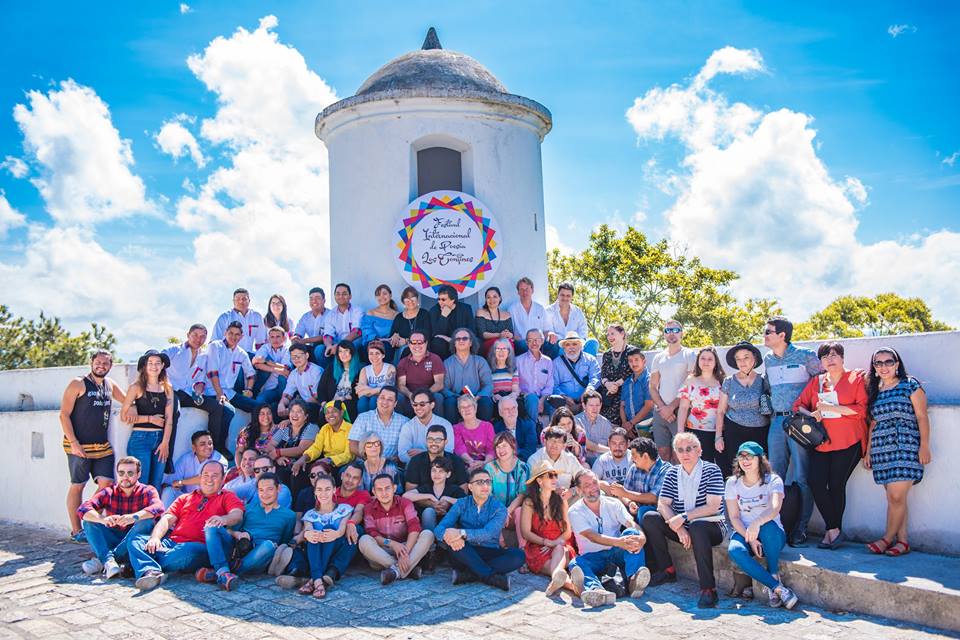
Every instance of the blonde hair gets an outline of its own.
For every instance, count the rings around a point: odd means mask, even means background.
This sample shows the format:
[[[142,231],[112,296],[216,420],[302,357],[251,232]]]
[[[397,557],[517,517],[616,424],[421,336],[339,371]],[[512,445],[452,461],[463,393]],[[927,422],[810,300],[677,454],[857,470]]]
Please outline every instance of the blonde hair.
[[[384,448],[382,439],[377,433],[371,433],[362,440],[359,455],[360,459],[367,460],[366,447],[367,443],[375,441],[380,445],[380,450],[379,457],[383,457]]]
[[[686,431],[677,434],[673,439],[672,444],[673,449],[676,450],[681,443],[688,442],[693,445],[695,445],[698,449],[701,447],[700,442],[696,435],[690,432]]]

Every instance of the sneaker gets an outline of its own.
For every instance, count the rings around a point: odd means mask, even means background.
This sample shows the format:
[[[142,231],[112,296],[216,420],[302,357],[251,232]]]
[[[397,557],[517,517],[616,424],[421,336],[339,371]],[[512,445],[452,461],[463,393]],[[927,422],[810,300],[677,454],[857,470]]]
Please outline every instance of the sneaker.
[[[415,566],[410,572],[407,576],[408,579],[416,580],[420,580],[422,576],[423,571],[420,566]]]
[[[155,588],[165,582],[167,577],[165,573],[154,571],[149,571],[135,581],[135,587],[142,591],[147,591]]]
[[[135,574],[132,567],[129,563],[120,563],[120,577],[128,579],[133,578]]]
[[[275,576],[280,576],[289,564],[293,555],[293,548],[286,544],[282,544],[277,547],[267,571],[268,575]]]
[[[201,567],[194,573],[197,582],[211,584],[216,583],[218,578],[215,570],[209,567]]]
[[[85,544],[88,542],[85,531],[81,530],[71,534],[69,537],[69,541],[78,544]]]
[[[548,597],[550,597],[564,586],[569,578],[567,571],[559,567],[552,575],[549,583],[544,594]]]
[[[477,580],[477,577],[470,571],[463,569],[452,569],[451,573],[452,585],[456,586],[473,582]]]
[[[798,601],[797,595],[783,584],[781,584],[773,591],[778,593],[783,606],[788,610],[794,608]]]
[[[380,580],[381,584],[385,586],[390,584],[397,580],[399,576],[397,570],[391,567],[381,571],[380,576]]]
[[[667,569],[655,572],[651,576],[647,586],[658,586],[667,583],[673,583],[677,581],[677,574],[673,567]]]
[[[768,594],[768,603],[771,608],[777,608],[783,605],[783,603],[777,588],[771,589],[767,588]]]
[[[615,578],[610,577],[601,581],[603,588],[607,591],[614,594],[615,600],[627,596],[627,591],[623,584],[617,581]]]
[[[89,576],[94,576],[101,573],[104,567],[100,560],[98,558],[94,557],[83,562],[81,566],[83,573]]]
[[[718,604],[719,598],[715,589],[702,589],[700,595],[697,605],[698,608],[713,608]]]
[[[616,597],[614,593],[601,589],[590,589],[582,592],[581,599],[586,606],[593,607],[598,607],[616,603],[615,602]]]
[[[790,536],[788,541],[788,545],[792,547],[805,547],[807,540],[807,536],[805,531],[800,529],[796,529]]]
[[[635,599],[641,597],[645,589],[651,581],[651,575],[649,569],[644,566],[639,569],[634,575],[629,578],[628,587],[630,597]]]
[[[104,575],[105,579],[111,579],[121,574],[121,566],[117,563],[115,559],[111,558],[104,563]]]
[[[276,578],[275,583],[278,586],[283,589],[296,589],[298,588],[307,582],[307,578],[288,575],[281,575]]]
[[[507,574],[493,573],[491,575],[483,579],[483,582],[488,585],[495,587],[504,591],[510,591],[510,579]]]
[[[582,569],[578,566],[572,566],[569,572],[570,579],[576,591],[577,595],[581,595],[584,589],[584,575]]]
[[[230,591],[238,585],[239,581],[238,577],[236,574],[229,572],[225,572],[217,575],[216,582],[220,588],[226,591]]]

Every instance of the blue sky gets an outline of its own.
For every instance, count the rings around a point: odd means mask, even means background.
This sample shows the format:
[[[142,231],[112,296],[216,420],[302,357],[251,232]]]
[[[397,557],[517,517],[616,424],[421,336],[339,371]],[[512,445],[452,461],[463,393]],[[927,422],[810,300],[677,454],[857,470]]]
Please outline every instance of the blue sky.
[[[487,66],[511,91],[540,101],[554,113],[554,128],[543,144],[546,214],[553,244],[579,249],[596,223],[635,224],[654,237],[667,236],[711,263],[738,269],[745,277],[738,294],[786,296],[791,292],[771,282],[754,249],[812,229],[832,234],[831,217],[848,235],[798,269],[815,275],[801,283],[810,293],[787,308],[800,316],[837,293],[890,291],[927,297],[940,317],[960,322],[954,254],[960,225],[960,123],[954,114],[960,95],[955,38],[960,22],[960,6],[952,3],[821,3],[804,6],[802,14],[782,3],[614,3],[480,2],[439,7],[434,3],[191,2],[185,13],[176,2],[8,6],[0,40],[5,65],[0,81],[0,156],[8,159],[0,183],[15,223],[0,222],[0,281],[14,310],[28,315],[47,308],[74,324],[99,316],[88,305],[103,305],[102,317],[126,339],[143,332],[142,308],[126,304],[128,296],[102,295],[90,289],[58,301],[38,299],[37,291],[56,291],[53,274],[68,266],[41,254],[43,245],[103,254],[87,267],[114,272],[108,286],[128,291],[140,275],[203,278],[203,230],[177,214],[218,169],[236,167],[238,151],[251,144],[233,129],[217,137],[204,136],[203,121],[225,122],[224,105],[237,98],[225,76],[252,83],[254,61],[215,60],[210,42],[219,37],[232,42],[238,27],[253,33],[264,16],[275,15],[279,24],[269,30],[279,44],[292,47],[306,63],[304,96],[350,96],[368,75],[391,58],[418,47],[428,26],[437,26],[444,47],[465,52]],[[60,215],[50,215],[55,194],[42,195],[34,180],[55,186],[74,165],[65,158],[43,160],[25,139],[50,144],[54,155],[71,132],[56,131],[57,117],[33,120],[32,135],[12,116],[15,105],[39,114],[27,91],[51,100],[68,78],[107,107],[109,123],[128,144],[133,160],[120,163],[144,188],[103,221],[80,220],[60,198]],[[651,92],[671,87],[722,115],[740,103],[753,114],[744,123],[698,138],[694,124],[663,124],[662,115],[672,107]],[[800,158],[780,165],[759,190],[749,179],[774,163],[760,161],[749,176],[728,175],[706,166],[718,153],[733,161],[738,153]],[[162,151],[155,136],[175,116],[195,138],[205,165]],[[792,186],[785,191],[814,204],[814,214],[784,212],[768,186],[785,176]],[[727,47],[746,52],[726,65],[700,90],[691,84],[711,56]],[[324,154],[307,121],[303,153]],[[243,199],[225,188],[214,200],[243,207]],[[729,203],[751,203],[765,201],[744,219]],[[302,276],[287,264],[286,284],[295,292]],[[184,304],[169,292],[156,305],[172,309]],[[325,160],[319,159],[313,174],[326,190]],[[200,55],[208,76],[186,64],[190,55]],[[175,314],[157,333],[173,330],[186,316]],[[797,245],[807,255],[819,249],[808,237]],[[859,265],[851,275],[840,277],[845,258]],[[933,282],[926,282],[924,269],[947,271]],[[790,113],[808,117],[807,124],[786,124]],[[626,115],[636,99],[646,97],[630,121]],[[6,285],[34,289],[32,295],[12,293]],[[716,225],[709,235],[690,228]],[[816,132],[807,149],[801,139]],[[324,277],[320,264],[309,275]]]

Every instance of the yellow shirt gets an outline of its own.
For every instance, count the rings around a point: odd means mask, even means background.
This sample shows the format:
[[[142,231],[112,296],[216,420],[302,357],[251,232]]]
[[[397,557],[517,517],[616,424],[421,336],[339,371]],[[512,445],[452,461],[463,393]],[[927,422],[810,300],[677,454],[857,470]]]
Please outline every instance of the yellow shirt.
[[[340,467],[352,461],[354,457],[349,448],[348,437],[352,427],[351,423],[344,421],[336,432],[329,424],[325,424],[320,430],[313,443],[304,453],[310,462],[325,457],[330,458],[334,466]]]

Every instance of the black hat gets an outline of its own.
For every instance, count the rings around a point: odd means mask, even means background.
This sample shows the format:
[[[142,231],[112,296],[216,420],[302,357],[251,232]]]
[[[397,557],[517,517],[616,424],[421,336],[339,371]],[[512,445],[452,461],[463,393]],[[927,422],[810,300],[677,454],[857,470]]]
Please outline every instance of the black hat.
[[[745,341],[742,341],[731,347],[726,353],[725,358],[728,365],[734,370],[738,369],[735,359],[735,356],[738,351],[745,349],[749,351],[754,355],[755,361],[754,370],[761,365],[763,361],[761,353],[758,348],[749,342]]]
[[[170,367],[170,360],[168,355],[159,351],[154,349],[150,349],[143,354],[138,360],[137,366],[137,370],[141,371],[144,367],[147,361],[150,356],[158,356],[161,360],[165,369]]]

